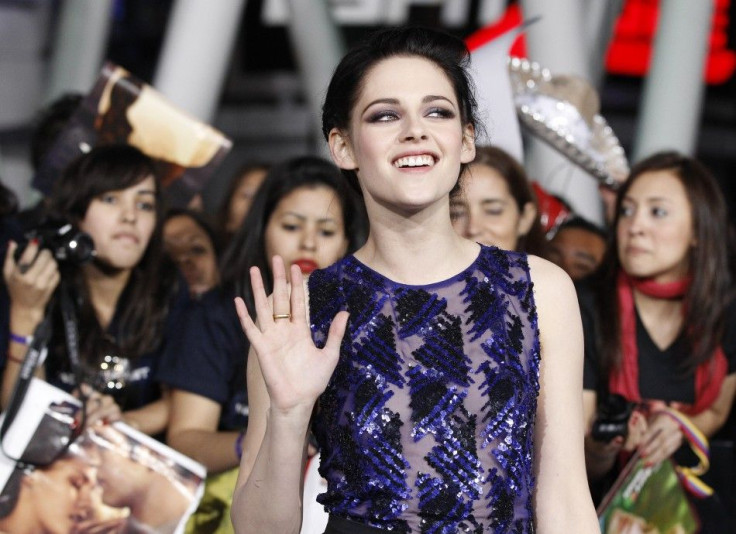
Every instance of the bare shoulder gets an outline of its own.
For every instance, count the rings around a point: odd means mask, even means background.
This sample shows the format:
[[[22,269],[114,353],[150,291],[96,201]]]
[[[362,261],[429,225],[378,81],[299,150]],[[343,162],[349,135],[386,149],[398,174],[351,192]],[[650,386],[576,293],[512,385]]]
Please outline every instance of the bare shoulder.
[[[572,281],[565,271],[554,264],[541,258],[530,256],[529,263],[532,280],[534,284],[534,297],[537,311],[540,339],[545,359],[550,360],[556,360],[561,359],[571,365],[577,360],[582,358],[582,326],[576,291]],[[572,353],[580,357],[571,358]]]
[[[534,285],[535,299],[537,302],[537,306],[548,304],[554,304],[557,299],[575,298],[575,289],[572,281],[567,273],[562,269],[553,263],[538,256],[530,255],[528,257],[531,279]]]

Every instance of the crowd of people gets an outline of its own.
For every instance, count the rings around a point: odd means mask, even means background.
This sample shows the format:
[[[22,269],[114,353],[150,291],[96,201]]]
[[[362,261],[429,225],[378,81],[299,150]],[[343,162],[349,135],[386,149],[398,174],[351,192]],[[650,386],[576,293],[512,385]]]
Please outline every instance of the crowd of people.
[[[696,158],[673,152],[656,153],[637,163],[617,194],[603,226],[575,216],[545,233],[532,184],[522,164],[499,148],[475,145],[479,129],[465,44],[445,33],[421,28],[397,28],[376,33],[343,57],[332,78],[324,102],[322,128],[332,160],[310,155],[246,164],[235,173],[215,218],[198,207],[167,209],[157,165],[139,149],[123,144],[99,144],[68,166],[40,207],[21,216],[12,191],[2,189],[3,282],[0,287],[1,399],[3,410],[11,403],[32,338],[45,321],[53,327],[46,355],[34,374],[85,402],[85,424],[102,437],[109,424],[120,420],[205,465],[210,485],[224,484],[218,517],[193,513],[188,532],[300,533],[304,463],[318,452],[327,489],[319,498],[329,516],[326,534],[396,532],[599,532],[595,508],[634,452],[652,465],[668,458],[687,464],[688,433],[674,412],[724,449],[733,467],[735,431],[731,411],[736,391],[736,338],[731,221],[717,181]],[[22,523],[47,532],[81,532],[85,520],[102,532],[121,532],[118,521],[103,529],[78,507],[55,530],[41,526],[55,519],[34,516],[17,503],[34,498],[35,479],[57,472],[75,488],[74,501],[85,502],[92,477],[78,458],[66,457],[7,482],[3,497],[15,484],[14,499],[0,498],[0,532],[23,532]],[[30,226],[66,222],[93,239],[95,254],[85,261],[59,255],[43,232],[28,239]],[[704,532],[721,532],[733,520],[734,488],[716,484],[713,495],[693,501]],[[592,432],[616,396],[629,410],[619,433],[602,438]],[[38,160],[61,129],[58,114],[46,113],[38,126],[33,157]],[[104,504],[134,511],[153,486],[135,490],[135,505],[115,497],[114,484],[106,483]],[[71,294],[79,341],[71,350],[64,303]],[[60,121],[67,119],[80,98],[65,98]]]

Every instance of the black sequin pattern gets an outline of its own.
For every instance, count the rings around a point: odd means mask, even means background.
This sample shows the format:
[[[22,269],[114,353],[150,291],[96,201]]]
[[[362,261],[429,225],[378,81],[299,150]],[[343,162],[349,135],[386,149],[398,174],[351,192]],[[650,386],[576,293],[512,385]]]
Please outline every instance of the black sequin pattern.
[[[349,310],[350,317],[337,368],[320,402],[313,428],[322,448],[320,472],[328,481],[328,490],[318,498],[330,513],[392,532],[432,534],[479,533],[528,534],[534,532],[532,498],[534,485],[532,440],[538,391],[539,349],[537,318],[526,256],[483,246],[477,260],[467,269],[449,280],[425,286],[411,286],[392,282],[351,257],[309,276],[311,326],[315,343],[323,346],[331,320],[339,310]]]

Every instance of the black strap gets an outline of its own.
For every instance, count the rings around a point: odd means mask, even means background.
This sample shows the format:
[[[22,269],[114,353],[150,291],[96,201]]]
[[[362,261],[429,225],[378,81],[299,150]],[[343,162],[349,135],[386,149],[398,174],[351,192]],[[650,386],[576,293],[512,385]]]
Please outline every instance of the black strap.
[[[44,353],[48,348],[52,333],[52,326],[50,314],[48,311],[34,331],[32,340],[27,350],[7,408],[4,419],[0,428],[0,449],[6,457],[20,463],[24,463],[19,459],[8,455],[3,444],[6,434],[17,416],[28,391],[30,383],[36,369],[40,363]],[[62,277],[59,288],[60,304],[68,353],[76,384],[81,384],[82,369],[80,365],[78,327],[75,307],[67,284]],[[87,397],[80,388],[79,392],[81,404],[81,419],[78,426],[82,430],[86,421],[86,405]],[[78,431],[66,444],[65,448],[58,453],[57,458],[67,449],[79,434]]]

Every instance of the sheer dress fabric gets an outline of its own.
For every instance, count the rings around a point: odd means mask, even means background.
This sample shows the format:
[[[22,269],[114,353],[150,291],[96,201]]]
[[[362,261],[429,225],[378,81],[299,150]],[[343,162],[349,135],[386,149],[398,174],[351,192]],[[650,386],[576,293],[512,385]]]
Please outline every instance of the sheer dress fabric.
[[[540,352],[536,308],[526,255],[484,246],[471,266],[449,279],[422,287],[393,282],[350,255],[327,269],[313,272],[308,281],[311,328],[316,345],[323,347],[331,320],[339,310],[348,310],[350,316],[337,367],[316,409],[313,428],[321,447],[320,473],[328,480],[328,491],[317,498],[331,515],[388,531],[406,533],[533,533],[533,438],[538,389]]]

